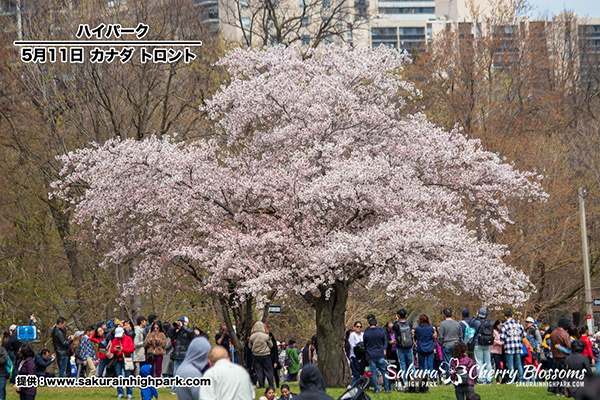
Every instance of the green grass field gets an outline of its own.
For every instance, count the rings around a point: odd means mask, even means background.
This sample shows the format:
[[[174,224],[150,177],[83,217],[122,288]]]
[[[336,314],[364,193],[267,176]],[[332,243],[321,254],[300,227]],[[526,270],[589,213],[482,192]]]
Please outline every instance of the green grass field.
[[[485,400],[499,399],[522,400],[553,398],[544,387],[517,387],[513,385],[486,385],[475,387],[475,391]],[[116,389],[100,388],[49,388],[43,387],[38,389],[36,399],[49,400],[67,400],[87,399],[94,400],[117,399]],[[422,399],[426,398],[433,399],[452,400],[456,399],[453,388],[448,386],[431,388],[429,394],[413,394],[394,392],[390,395],[382,394],[375,395],[371,389],[366,393],[373,399],[389,400],[412,399]],[[159,393],[159,399],[176,399],[167,388],[160,388]],[[7,389],[7,400],[18,400],[19,398],[10,385]],[[341,389],[328,389],[327,393],[336,399],[346,390]],[[134,399],[141,399],[140,390],[134,387]],[[299,388],[297,383],[290,385],[293,393],[299,393]],[[256,390],[256,400],[264,393],[264,389]]]

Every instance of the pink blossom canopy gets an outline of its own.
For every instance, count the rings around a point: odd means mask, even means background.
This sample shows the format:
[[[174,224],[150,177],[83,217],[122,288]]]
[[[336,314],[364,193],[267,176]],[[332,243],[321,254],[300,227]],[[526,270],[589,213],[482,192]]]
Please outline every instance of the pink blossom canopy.
[[[139,288],[179,266],[199,278],[202,290],[219,293],[234,285],[239,296],[262,298],[271,289],[302,294],[331,286],[336,280],[352,282],[365,277],[368,286],[383,286],[391,293],[407,296],[431,296],[439,287],[478,295],[485,304],[520,303],[527,299],[529,280],[523,273],[505,264],[506,247],[486,240],[491,230],[501,231],[510,222],[507,205],[508,199],[544,200],[546,196],[534,173],[519,171],[455,129],[447,132],[429,123],[423,114],[407,115],[404,96],[415,94],[413,87],[401,79],[403,56],[385,48],[352,50],[334,46],[319,47],[303,60],[295,47],[278,47],[261,50],[234,50],[219,62],[230,70],[231,81],[204,106],[216,129],[213,137],[183,144],[172,137],[150,137],[142,141],[116,139],[61,156],[64,166],[53,193],[75,204],[75,221],[83,225],[90,221],[94,239],[108,244],[105,263],[121,263],[135,256],[141,258],[139,271],[132,284]]]

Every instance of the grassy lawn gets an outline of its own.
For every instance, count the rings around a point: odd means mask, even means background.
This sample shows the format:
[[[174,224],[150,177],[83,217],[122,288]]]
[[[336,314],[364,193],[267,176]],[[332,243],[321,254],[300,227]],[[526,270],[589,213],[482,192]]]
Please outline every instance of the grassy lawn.
[[[523,400],[551,398],[544,387],[516,387],[512,385],[487,385],[475,387],[475,391],[485,400],[492,399],[500,399]],[[37,399],[59,400],[82,399],[99,400],[117,398],[116,389],[100,388],[49,388],[43,387],[38,389]],[[453,387],[432,387],[429,394],[412,394],[395,392],[390,395],[382,394],[375,394],[369,389],[367,393],[373,400],[378,399],[394,400],[399,399],[421,399],[426,398],[452,400],[456,399]],[[170,394],[170,389],[164,388],[158,390],[160,399],[177,399]],[[10,385],[7,389],[7,400],[19,400],[18,396]],[[336,399],[346,390],[341,389],[328,389],[327,393]],[[134,388],[134,399],[140,400],[141,396],[139,389]],[[290,385],[293,393],[299,393],[299,388],[297,383]],[[256,400],[264,393],[264,389],[256,390]]]

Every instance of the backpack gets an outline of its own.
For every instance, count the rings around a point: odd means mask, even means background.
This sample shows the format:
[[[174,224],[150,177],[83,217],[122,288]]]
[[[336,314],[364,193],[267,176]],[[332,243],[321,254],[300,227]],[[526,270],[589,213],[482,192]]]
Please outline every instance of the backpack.
[[[494,343],[493,323],[491,320],[486,318],[482,322],[479,328],[479,345],[490,345]]]
[[[7,378],[9,379],[11,378],[13,365],[12,361],[9,355],[7,358],[8,360],[6,366],[5,366],[8,376]]]
[[[399,336],[397,339],[397,345],[401,348],[405,349],[413,347],[413,341],[411,329],[408,323],[399,324]]]
[[[457,366],[457,371],[455,375],[454,386],[468,386],[469,384],[469,373],[467,369],[468,368],[460,368],[460,366]]]
[[[291,357],[289,352],[287,350],[285,353],[285,357],[284,362],[285,366],[290,367],[293,365],[293,361]]]
[[[475,335],[475,329],[473,328],[463,320],[460,323],[464,325],[465,327],[464,341],[466,344],[470,343],[473,339]]]

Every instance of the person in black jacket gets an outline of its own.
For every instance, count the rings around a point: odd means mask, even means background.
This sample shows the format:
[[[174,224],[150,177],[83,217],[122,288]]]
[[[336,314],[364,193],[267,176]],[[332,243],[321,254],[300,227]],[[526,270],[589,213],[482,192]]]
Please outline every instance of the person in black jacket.
[[[580,392],[582,387],[584,387],[583,382],[586,377],[592,376],[590,359],[582,354],[585,347],[583,340],[578,339],[571,342],[571,349],[572,353],[566,358],[566,362],[568,371],[572,371],[572,373],[569,377],[569,397],[574,398],[580,398],[578,392]]]
[[[35,367],[36,375],[38,376],[51,377],[55,377],[54,373],[46,372],[47,367],[54,362],[55,358],[55,354],[50,355],[50,351],[47,349],[42,349],[35,357]]]
[[[14,324],[9,327],[9,337],[7,347],[8,356],[10,357],[13,364],[16,362],[18,352],[22,344],[20,340],[18,339],[17,335],[17,331],[18,325]]]
[[[270,350],[271,363],[273,363],[273,367],[274,381],[278,389],[280,385],[280,379],[279,374],[282,367],[279,361],[279,354],[278,356],[279,347],[275,338],[272,332],[268,332],[273,345]]]
[[[169,337],[175,341],[174,349],[171,355],[171,359],[174,361],[173,376],[177,376],[177,370],[185,358],[188,349],[191,341],[196,336],[194,330],[189,327],[189,319],[186,317],[182,317],[179,321],[175,322],[169,332]],[[173,387],[172,394],[177,390]]]
[[[68,369],[70,372],[69,363],[69,349],[73,339],[73,335],[66,337],[66,320],[60,316],[52,332],[52,339],[55,351],[57,363],[59,367],[59,377],[65,377]]]
[[[331,396],[327,395],[324,381],[320,372],[316,366],[308,363],[302,370],[300,378],[300,387],[301,393],[293,398],[297,400],[334,400]]]

